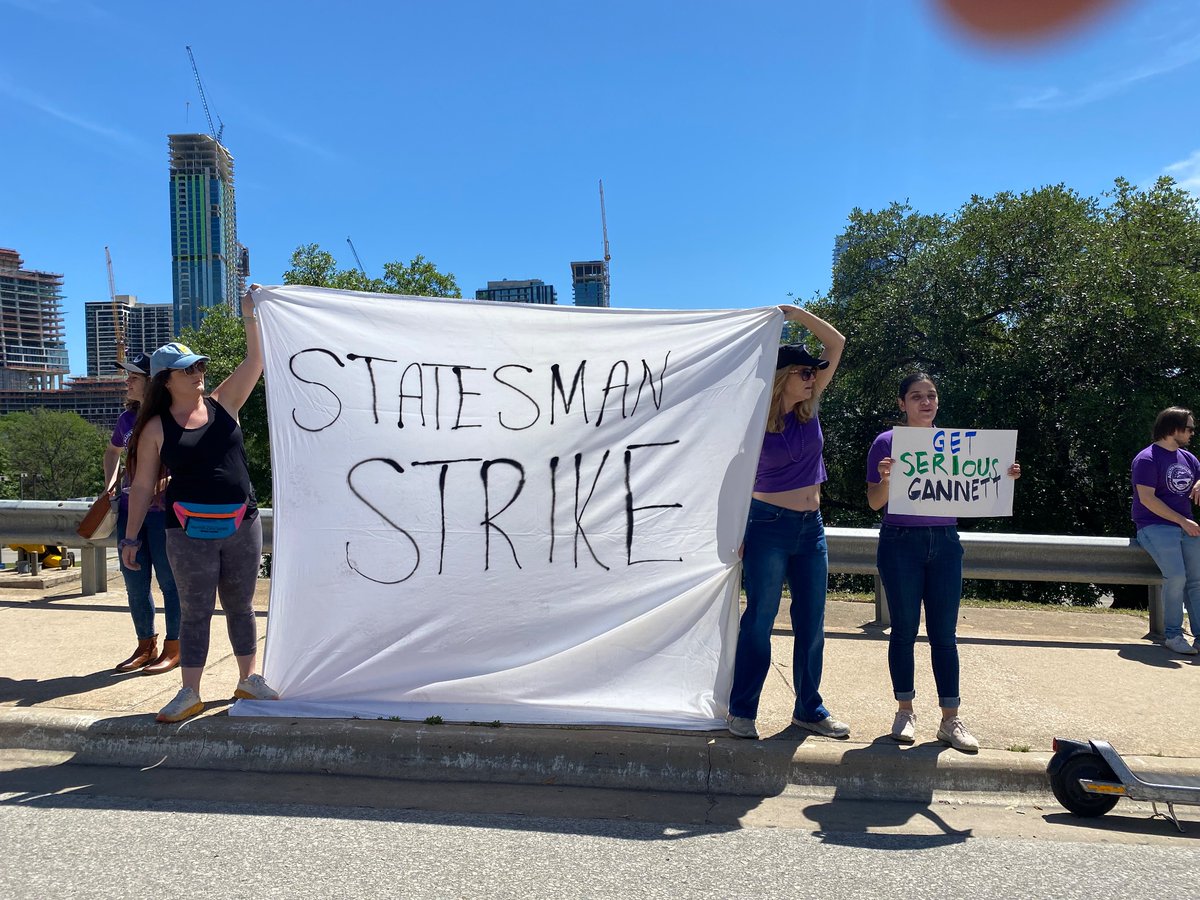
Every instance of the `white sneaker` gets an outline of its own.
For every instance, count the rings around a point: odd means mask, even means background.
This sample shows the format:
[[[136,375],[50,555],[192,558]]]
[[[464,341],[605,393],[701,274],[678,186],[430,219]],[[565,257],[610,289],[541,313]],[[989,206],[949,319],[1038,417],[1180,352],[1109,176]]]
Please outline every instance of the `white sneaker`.
[[[279,700],[279,694],[267,684],[260,674],[252,674],[239,681],[234,694],[235,698],[265,700]]]
[[[1164,645],[1167,649],[1179,654],[1188,655],[1196,655],[1200,650],[1190,642],[1181,634],[1165,641]]]
[[[728,730],[734,736],[740,738],[753,739],[757,740],[759,737],[756,727],[756,723],[754,719],[744,717],[728,716]]]
[[[967,729],[961,719],[956,716],[948,721],[943,720],[937,732],[937,740],[963,752],[974,753],[979,752],[979,744],[977,740]]]
[[[915,713],[911,710],[902,709],[897,711],[891,730],[891,737],[898,742],[904,744],[912,744],[915,740]]]
[[[196,691],[188,687],[183,687],[171,701],[160,710],[156,717],[156,721],[160,723],[172,723],[181,721],[196,715],[204,710],[204,704]]]
[[[849,738],[850,730],[849,725],[829,716],[816,721],[806,721],[793,717],[792,723],[797,726],[823,736],[839,739]]]

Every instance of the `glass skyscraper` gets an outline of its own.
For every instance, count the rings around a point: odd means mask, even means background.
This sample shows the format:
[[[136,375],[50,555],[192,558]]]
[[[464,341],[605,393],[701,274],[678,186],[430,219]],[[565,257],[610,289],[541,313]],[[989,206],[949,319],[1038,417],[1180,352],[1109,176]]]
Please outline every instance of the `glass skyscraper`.
[[[170,211],[174,321],[177,330],[187,326],[198,328],[207,309],[222,304],[234,304],[242,291],[243,279],[239,272],[240,247],[237,238],[233,159],[227,149],[208,134],[168,135],[170,162]]]

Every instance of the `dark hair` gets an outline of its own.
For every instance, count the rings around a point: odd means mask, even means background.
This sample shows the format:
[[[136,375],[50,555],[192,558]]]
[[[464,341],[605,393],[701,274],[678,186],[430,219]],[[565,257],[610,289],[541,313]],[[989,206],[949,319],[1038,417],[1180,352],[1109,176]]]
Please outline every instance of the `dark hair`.
[[[1180,407],[1170,407],[1161,411],[1156,418],[1152,431],[1152,440],[1156,441],[1164,439],[1187,427],[1189,418],[1194,418],[1191,410]]]
[[[901,380],[899,387],[898,397],[903,399],[912,385],[924,381],[928,381],[936,386],[936,382],[928,373],[921,371],[914,371]]]
[[[134,479],[137,463],[137,444],[148,421],[170,410],[171,397],[167,386],[167,382],[173,370],[167,369],[150,378],[145,391],[144,398],[138,410],[138,414],[127,444],[127,459],[126,466],[130,483]]]

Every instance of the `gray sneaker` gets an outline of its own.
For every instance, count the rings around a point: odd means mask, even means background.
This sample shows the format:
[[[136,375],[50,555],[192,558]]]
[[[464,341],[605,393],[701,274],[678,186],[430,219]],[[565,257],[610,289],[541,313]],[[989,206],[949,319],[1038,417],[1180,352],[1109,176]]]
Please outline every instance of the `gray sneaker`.
[[[832,738],[841,739],[848,738],[850,733],[850,725],[834,719],[831,715],[816,721],[806,721],[793,717],[792,724],[820,735]]]
[[[1191,643],[1189,643],[1186,637],[1181,634],[1164,641],[1164,646],[1169,650],[1184,655],[1196,655],[1200,650]]]
[[[759,737],[756,727],[756,723],[754,719],[744,717],[728,716],[728,730],[734,736],[740,738],[753,739],[757,740]]]
[[[280,699],[278,693],[268,685],[260,674],[251,674],[238,682],[233,696],[241,699],[274,700]]]
[[[979,750],[979,744],[977,740],[968,730],[960,718],[954,717],[948,721],[942,720],[937,733],[937,739],[941,742],[963,752],[976,754]]]
[[[904,744],[912,744],[915,740],[915,713],[911,710],[897,710],[891,731],[891,737],[898,742]]]
[[[159,711],[155,720],[160,723],[172,723],[182,721],[198,714],[204,710],[204,704],[196,691],[188,687],[183,687],[171,701]]]

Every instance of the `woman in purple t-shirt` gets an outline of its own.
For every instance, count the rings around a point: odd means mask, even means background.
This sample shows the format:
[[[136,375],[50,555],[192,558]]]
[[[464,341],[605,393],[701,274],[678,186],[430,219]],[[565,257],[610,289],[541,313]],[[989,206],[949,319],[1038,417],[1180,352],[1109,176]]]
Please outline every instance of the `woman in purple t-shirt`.
[[[978,752],[979,745],[959,717],[959,659],[956,640],[956,627],[961,598],[963,553],[954,518],[892,514],[886,509],[893,461],[891,454],[893,433],[890,429],[877,436],[869,451],[866,470],[868,502],[872,509],[884,509],[877,549],[877,568],[885,590],[891,621],[888,661],[894,696],[899,704],[890,735],[901,744],[915,742],[914,685],[914,647],[923,603],[932,664],[942,718],[937,733],[938,740],[964,752]],[[931,376],[919,371],[901,380],[897,401],[908,427],[932,427],[938,411],[938,393]],[[1007,474],[1014,479],[1020,477],[1020,466],[1014,462]]]
[[[130,672],[140,668],[142,674],[152,675],[168,672],[178,666],[180,657],[179,636],[181,617],[180,597],[166,552],[165,511],[160,493],[155,496],[139,534],[141,544],[136,557],[139,568],[135,570],[122,563],[121,570],[126,587],[127,599],[138,642],[132,654],[114,667],[117,672]],[[150,358],[145,352],[139,352],[116,364],[126,372],[126,410],[118,419],[103,460],[106,489],[113,490],[122,458],[148,385]],[[155,610],[151,589],[152,570],[157,579],[163,602],[165,631],[161,653],[157,645],[158,636],[154,629]],[[119,488],[117,534],[124,537],[128,516],[129,480],[127,474]]]
[[[823,459],[823,438],[817,414],[817,401],[837,370],[845,339],[835,328],[809,312],[793,306],[781,306],[787,320],[801,323],[823,343],[823,357],[814,357],[801,345],[780,346],[767,423],[743,545],[744,585],[748,603],[740,624],[729,710],[729,731],[737,737],[757,738],[756,719],[760,695],[770,664],[770,636],[781,598],[782,584],[786,578],[791,594],[790,611],[794,635],[793,672],[796,699],[792,723],[825,736],[846,738],[850,727],[830,716],[819,692],[823,661],[824,635],[823,631],[828,565],[824,530],[820,510],[820,485],[827,479]]]

